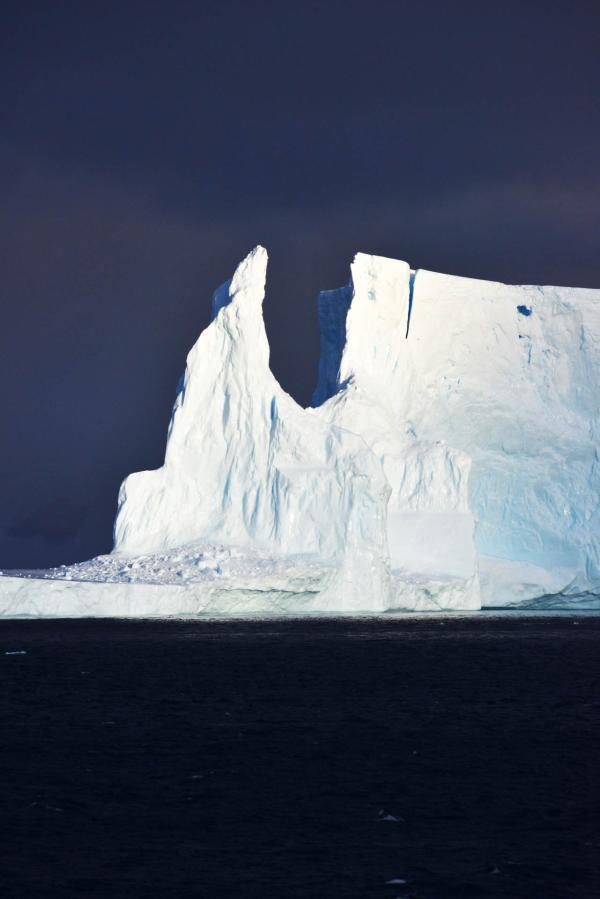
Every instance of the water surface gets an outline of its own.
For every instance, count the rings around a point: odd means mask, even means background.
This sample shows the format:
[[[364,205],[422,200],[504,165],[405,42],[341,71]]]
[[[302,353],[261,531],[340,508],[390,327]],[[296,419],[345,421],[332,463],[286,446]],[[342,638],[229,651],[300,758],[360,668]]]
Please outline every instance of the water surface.
[[[313,897],[407,897],[437,899],[504,896],[513,899],[567,899],[600,896],[599,855],[600,617],[575,614],[551,616],[402,616],[386,618],[237,621],[106,621],[0,621],[2,802],[0,844],[3,896],[28,897]]]

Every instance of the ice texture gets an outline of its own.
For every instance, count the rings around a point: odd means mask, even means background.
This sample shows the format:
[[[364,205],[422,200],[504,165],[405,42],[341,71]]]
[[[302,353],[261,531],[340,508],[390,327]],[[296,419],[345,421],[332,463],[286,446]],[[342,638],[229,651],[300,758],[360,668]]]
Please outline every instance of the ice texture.
[[[468,503],[476,522],[475,544],[478,557],[500,561],[506,573],[512,562],[515,576],[504,579],[506,594],[502,596],[495,578],[487,576],[481,601],[488,606],[524,598],[525,584],[530,595],[563,592],[574,595],[598,591],[600,586],[598,433],[600,389],[600,291],[550,287],[518,287],[422,272],[415,279],[403,405],[420,439],[433,439],[441,435],[447,444],[471,457]],[[529,566],[526,582],[522,576],[522,565]]]
[[[0,615],[230,615],[383,612],[396,609],[424,611],[518,605],[524,608],[600,607],[598,431],[600,387],[600,291],[553,287],[515,286],[412,270],[406,262],[361,254],[355,257],[348,286],[320,294],[321,360],[311,408],[303,409],[281,389],[269,368],[269,349],[262,313],[268,254],[258,246],[212,297],[212,320],[189,353],[170,423],[163,467],[130,475],[120,490],[113,554],[66,568],[0,576]]]

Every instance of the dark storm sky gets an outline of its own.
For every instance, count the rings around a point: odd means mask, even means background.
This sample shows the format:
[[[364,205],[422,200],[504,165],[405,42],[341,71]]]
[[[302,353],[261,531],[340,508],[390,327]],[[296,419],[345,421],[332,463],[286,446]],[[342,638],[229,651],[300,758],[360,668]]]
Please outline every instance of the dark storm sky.
[[[257,242],[266,245],[271,257],[265,309],[275,375],[299,401],[308,402],[318,362],[316,292],[347,282],[349,261],[357,250],[404,258],[414,266],[500,280],[599,287],[600,13],[593,2],[326,2],[202,2],[4,3],[0,29],[0,367],[0,567],[35,567],[72,561],[109,550],[119,481],[130,471],[160,466],[175,388],[187,351],[208,319],[210,293]]]

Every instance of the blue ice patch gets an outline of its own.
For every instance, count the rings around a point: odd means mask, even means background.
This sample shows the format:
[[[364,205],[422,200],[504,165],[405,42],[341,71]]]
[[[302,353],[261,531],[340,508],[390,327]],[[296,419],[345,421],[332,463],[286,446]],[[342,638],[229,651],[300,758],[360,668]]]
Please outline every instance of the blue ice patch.
[[[522,315],[527,317],[531,315],[532,313],[532,308],[528,307],[525,305],[518,305],[517,307],[517,311]]]

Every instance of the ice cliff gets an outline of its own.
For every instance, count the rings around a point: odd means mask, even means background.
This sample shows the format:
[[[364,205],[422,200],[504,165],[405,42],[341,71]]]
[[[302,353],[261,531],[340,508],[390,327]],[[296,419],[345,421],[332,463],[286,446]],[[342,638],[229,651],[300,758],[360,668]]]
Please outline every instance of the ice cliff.
[[[403,262],[358,253],[346,287],[321,293],[319,300],[322,351],[312,408],[303,409],[283,391],[272,374],[262,312],[268,254],[258,246],[213,296],[213,319],[190,352],[173,411],[163,468],[129,475],[121,488],[113,554],[35,578],[0,577],[0,614],[213,614],[460,609],[516,604],[591,605],[600,591],[598,428],[600,387],[600,291],[547,287],[519,287],[416,271]]]
[[[576,595],[596,592],[600,586],[598,432],[600,392],[600,291],[550,287],[513,286],[411,270],[405,263],[357,254],[349,287],[343,292],[322,294],[319,307],[326,362],[321,364],[321,377],[315,396],[320,415],[363,436],[381,460],[392,491],[388,511],[388,533],[392,566],[450,570],[452,561],[466,574],[476,558],[484,605],[499,605],[560,592]],[[345,333],[345,342],[334,363],[336,343],[328,332]],[[328,373],[338,365],[335,383]],[[337,318],[327,307],[337,305]]]

